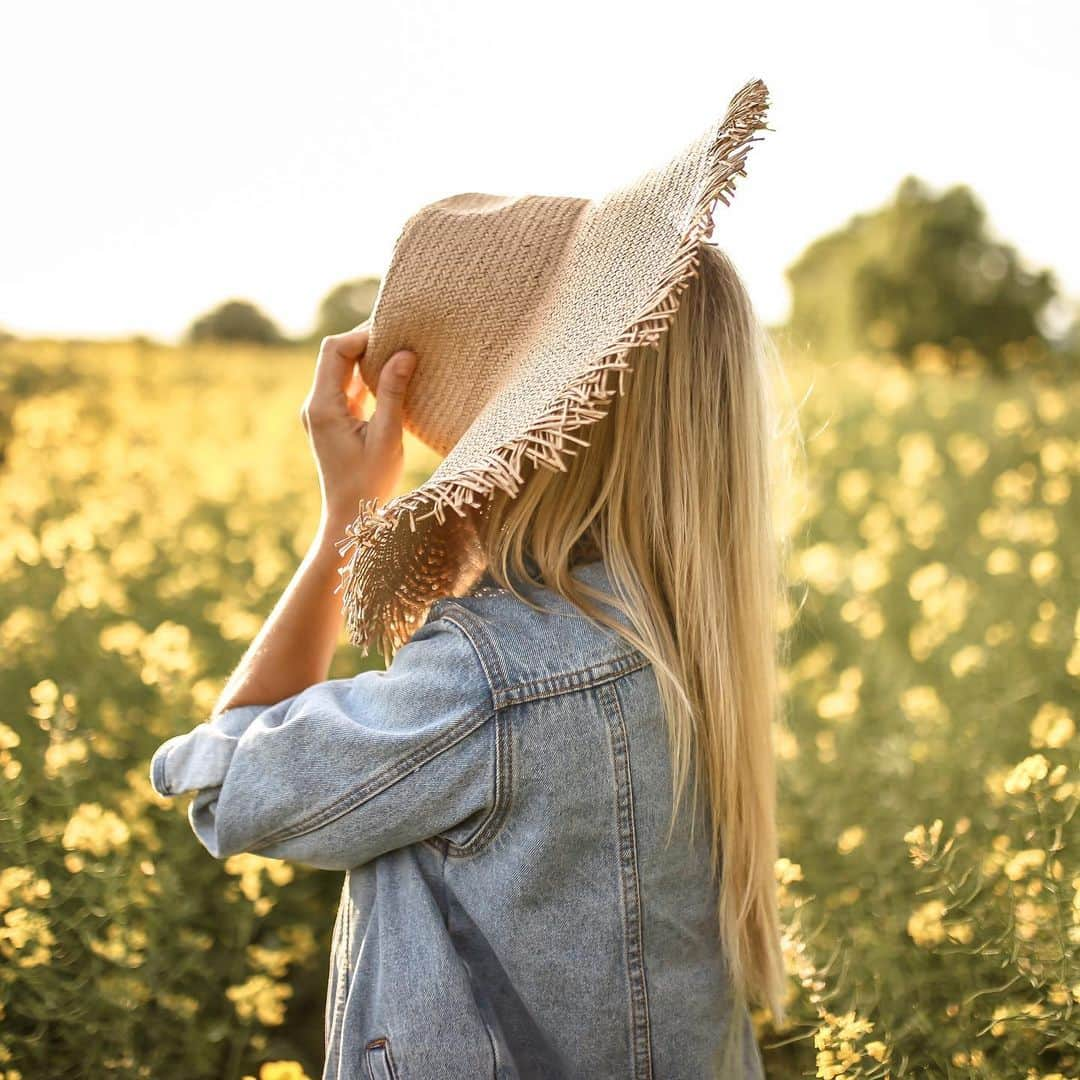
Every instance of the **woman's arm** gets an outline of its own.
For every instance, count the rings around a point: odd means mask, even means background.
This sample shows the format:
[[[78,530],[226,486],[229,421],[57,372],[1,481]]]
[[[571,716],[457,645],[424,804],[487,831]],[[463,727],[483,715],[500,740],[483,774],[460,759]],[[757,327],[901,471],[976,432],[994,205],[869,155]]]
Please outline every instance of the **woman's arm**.
[[[213,710],[216,714],[234,706],[252,704],[263,705],[274,704],[327,677],[343,622],[340,597],[333,594],[340,580],[338,569],[342,562],[333,542],[343,536],[351,518],[328,512],[324,506],[316,535],[290,582],[233,673]]]
[[[375,410],[369,421],[359,419],[367,388],[353,369],[367,346],[368,332],[365,324],[353,331],[324,339],[319,353],[313,385],[300,413],[315,457],[322,495],[322,509],[316,535],[291,581],[230,678],[213,711],[214,715],[239,705],[273,705],[327,678],[343,622],[340,599],[334,592],[340,581],[341,557],[334,546],[356,514],[361,499],[388,499],[399,484],[403,468],[402,407],[408,381],[417,360],[412,352],[400,352],[391,357],[380,374]]]

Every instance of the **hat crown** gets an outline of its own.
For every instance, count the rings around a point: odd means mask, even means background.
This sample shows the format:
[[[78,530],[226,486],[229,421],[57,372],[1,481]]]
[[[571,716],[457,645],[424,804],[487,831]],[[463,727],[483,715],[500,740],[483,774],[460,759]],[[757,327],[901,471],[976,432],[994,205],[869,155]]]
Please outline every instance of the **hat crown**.
[[[419,358],[408,387],[403,413],[405,427],[434,450],[446,455],[493,397],[526,361],[556,273],[589,199],[566,196],[527,195],[516,197],[466,191],[426,205],[407,220],[396,243],[393,259],[380,287],[372,315],[368,345],[360,367],[363,379],[374,390],[383,364],[399,349],[411,349]]]

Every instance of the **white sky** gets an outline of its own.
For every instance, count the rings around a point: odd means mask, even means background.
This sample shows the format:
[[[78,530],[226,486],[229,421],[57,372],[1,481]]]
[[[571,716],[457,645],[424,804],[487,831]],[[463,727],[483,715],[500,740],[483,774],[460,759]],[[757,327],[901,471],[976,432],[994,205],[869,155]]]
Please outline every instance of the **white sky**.
[[[1080,6],[1075,0],[909,0],[905,3],[699,2],[432,0],[135,3],[36,0],[0,7],[0,325],[18,333],[179,335],[191,319],[230,296],[251,298],[291,333],[308,330],[321,295],[344,278],[383,272],[403,219],[424,203],[460,190],[598,195],[664,160],[711,123],[746,79],[761,76],[771,88],[771,131],[755,148],[731,209],[719,208],[714,239],[732,254],[766,320],[783,318],[788,302],[783,270],[814,237],[888,198],[903,175],[914,172],[936,185],[969,182],[983,199],[995,230],[1037,265],[1052,266],[1069,295],[1080,298],[1080,227],[1077,210]]]

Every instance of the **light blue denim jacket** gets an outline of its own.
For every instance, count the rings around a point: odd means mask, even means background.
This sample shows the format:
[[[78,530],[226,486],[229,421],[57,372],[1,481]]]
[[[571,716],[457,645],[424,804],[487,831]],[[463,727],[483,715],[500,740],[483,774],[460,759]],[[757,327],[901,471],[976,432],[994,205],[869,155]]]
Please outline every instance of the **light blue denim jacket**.
[[[692,850],[688,845],[688,812],[681,811],[670,847],[663,845],[672,801],[667,735],[653,669],[642,654],[549,590],[524,590],[549,610],[540,614],[485,577],[468,596],[441,600],[387,669],[318,683],[276,704],[237,706],[160,745],[151,760],[151,783],[162,796],[195,791],[187,816],[200,842],[217,858],[247,851],[346,874],[333,934],[326,1010],[324,1080],[445,1080],[553,1078],[695,1080],[716,1076],[716,1053],[730,1023],[744,1024],[747,1047],[740,1079],[764,1076],[747,1010],[734,1010],[717,932],[716,893],[708,874],[707,829],[699,818]],[[610,590],[603,563],[595,560],[573,571],[591,584]]]

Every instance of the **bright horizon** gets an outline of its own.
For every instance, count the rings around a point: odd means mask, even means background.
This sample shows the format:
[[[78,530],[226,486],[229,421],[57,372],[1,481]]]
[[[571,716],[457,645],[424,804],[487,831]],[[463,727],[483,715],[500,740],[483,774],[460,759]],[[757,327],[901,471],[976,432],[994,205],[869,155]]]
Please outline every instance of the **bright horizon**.
[[[913,1],[895,26],[874,5],[780,3],[718,15],[715,4],[553,3],[536,10],[481,0],[460,6],[402,1],[389,6],[315,2],[298,6],[195,2],[176,8],[113,2],[19,5],[0,12],[0,31],[7,46],[0,91],[7,105],[0,129],[6,160],[0,184],[0,327],[21,335],[116,337],[139,333],[173,341],[192,320],[227,298],[251,299],[290,335],[309,331],[320,298],[343,279],[384,273],[401,222],[422,204],[459,190],[600,195],[670,156],[721,114],[730,96],[751,77],[770,85],[770,130],[753,149],[731,208],[718,207],[713,240],[732,254],[764,319],[779,322],[789,308],[784,270],[813,239],[889,198],[904,175],[916,174],[936,188],[968,183],[986,208],[992,228],[1034,267],[1049,267],[1072,302],[1080,299],[1080,228],[1075,211],[1078,5]]]

